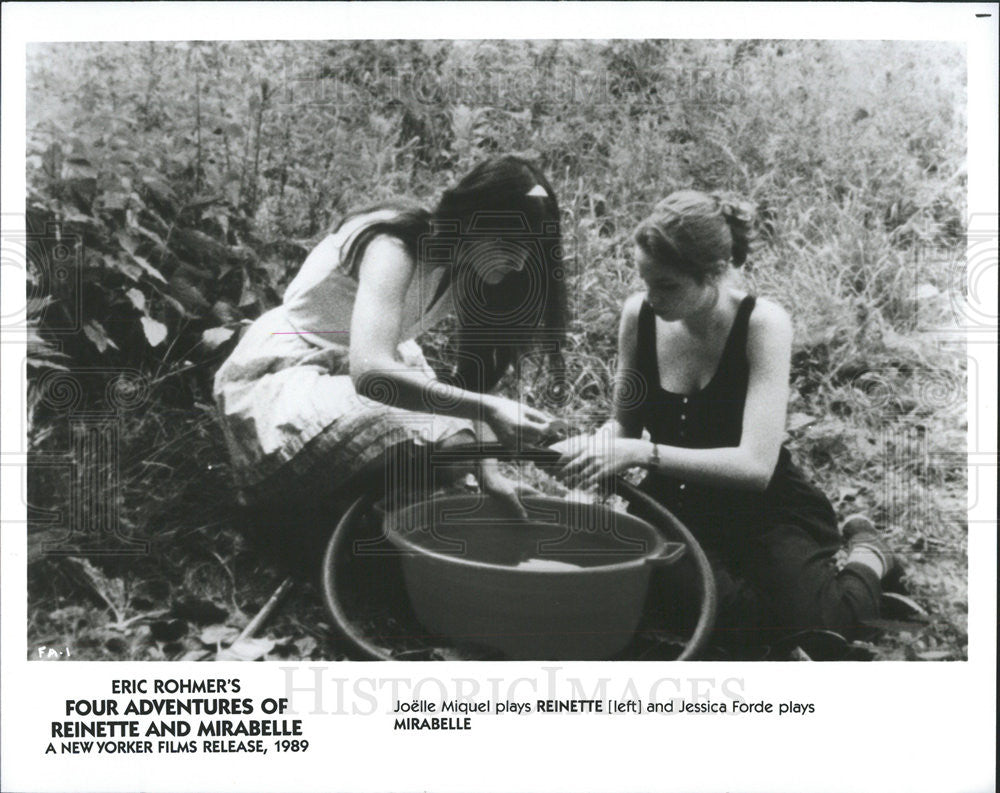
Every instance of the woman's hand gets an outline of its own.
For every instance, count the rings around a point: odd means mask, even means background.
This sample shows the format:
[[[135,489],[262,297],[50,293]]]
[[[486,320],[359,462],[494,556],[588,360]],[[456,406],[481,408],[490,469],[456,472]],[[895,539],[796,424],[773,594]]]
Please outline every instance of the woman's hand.
[[[539,491],[525,483],[511,479],[503,475],[498,468],[496,460],[487,459],[482,461],[479,473],[479,481],[482,491],[500,501],[503,509],[519,519],[528,520],[528,514],[522,503],[523,496],[540,495]]]
[[[537,443],[557,431],[560,422],[543,412],[516,401],[496,396],[491,396],[484,399],[485,414],[484,419],[495,434],[499,442],[508,447],[516,448],[519,440],[526,443]]]
[[[595,434],[574,436],[551,446],[552,450],[561,452],[563,467],[555,474],[571,488],[585,488],[595,485],[628,468],[643,464],[649,459],[651,447],[649,442],[637,439],[617,437],[610,431],[599,431]]]

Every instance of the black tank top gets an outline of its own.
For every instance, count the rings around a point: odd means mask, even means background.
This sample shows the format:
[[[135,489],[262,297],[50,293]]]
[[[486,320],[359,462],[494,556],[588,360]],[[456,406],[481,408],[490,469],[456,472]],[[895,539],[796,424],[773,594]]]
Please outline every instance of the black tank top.
[[[746,352],[750,316],[756,299],[749,295],[741,301],[714,376],[704,388],[690,394],[677,394],[661,387],[657,356],[655,315],[648,303],[643,302],[638,316],[637,361],[639,373],[645,383],[644,396],[636,411],[654,443],[690,448],[734,447],[740,445],[750,368]],[[640,488],[669,508],[706,543],[732,549],[777,522],[794,522],[825,541],[837,537],[835,514],[827,498],[795,467],[786,448],[782,446],[772,480],[765,491],[758,492],[694,483],[662,474],[649,472]]]

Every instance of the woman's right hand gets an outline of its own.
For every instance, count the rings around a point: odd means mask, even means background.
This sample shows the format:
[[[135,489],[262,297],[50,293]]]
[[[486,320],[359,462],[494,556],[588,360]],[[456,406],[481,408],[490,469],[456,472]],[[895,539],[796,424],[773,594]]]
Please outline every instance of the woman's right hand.
[[[520,402],[497,396],[489,396],[484,402],[485,412],[484,419],[496,435],[499,442],[508,447],[516,448],[519,440],[524,443],[535,444],[556,432],[561,422],[545,413]]]

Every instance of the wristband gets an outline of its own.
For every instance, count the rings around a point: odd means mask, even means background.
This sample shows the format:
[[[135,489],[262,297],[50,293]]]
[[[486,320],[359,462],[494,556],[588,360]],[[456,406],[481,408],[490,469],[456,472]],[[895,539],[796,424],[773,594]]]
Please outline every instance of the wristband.
[[[648,461],[648,466],[651,471],[659,468],[660,460],[659,448],[656,443],[652,443],[652,449]]]

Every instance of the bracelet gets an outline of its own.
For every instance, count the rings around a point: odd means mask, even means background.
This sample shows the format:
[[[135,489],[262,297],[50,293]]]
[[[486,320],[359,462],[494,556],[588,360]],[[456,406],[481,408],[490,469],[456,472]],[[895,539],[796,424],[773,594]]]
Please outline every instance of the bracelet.
[[[654,470],[659,467],[660,459],[659,448],[655,441],[652,445],[652,450],[648,462],[648,467],[650,470]]]

